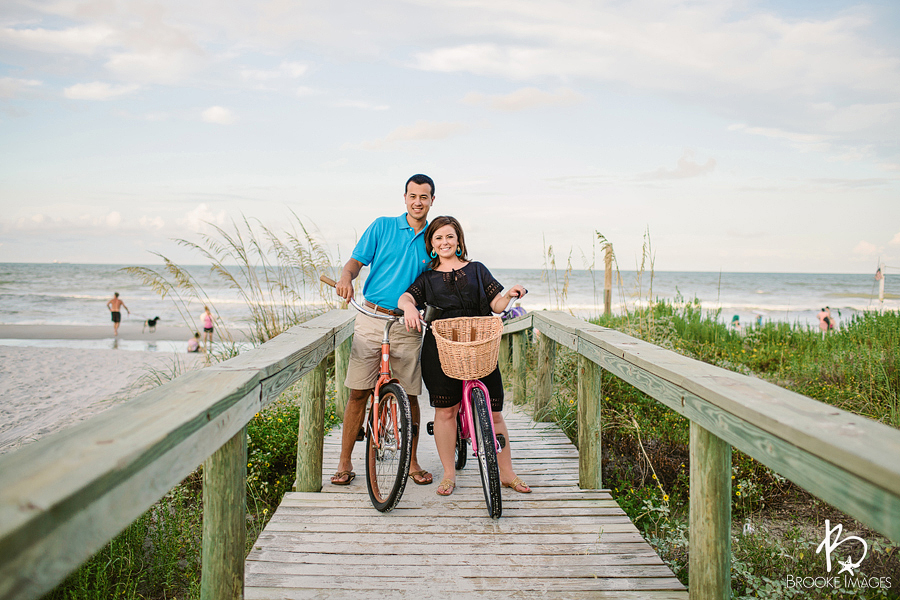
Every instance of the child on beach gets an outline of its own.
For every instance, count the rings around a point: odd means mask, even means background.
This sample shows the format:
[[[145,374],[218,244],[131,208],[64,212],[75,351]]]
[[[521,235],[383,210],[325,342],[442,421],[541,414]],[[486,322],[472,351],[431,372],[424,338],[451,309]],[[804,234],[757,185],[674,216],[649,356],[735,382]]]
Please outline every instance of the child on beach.
[[[193,337],[189,340],[187,348],[187,352],[192,353],[200,352],[200,333],[196,332]]]
[[[204,306],[204,315],[202,316],[204,331],[204,344],[208,347],[212,344],[214,327],[214,318],[208,306]]]

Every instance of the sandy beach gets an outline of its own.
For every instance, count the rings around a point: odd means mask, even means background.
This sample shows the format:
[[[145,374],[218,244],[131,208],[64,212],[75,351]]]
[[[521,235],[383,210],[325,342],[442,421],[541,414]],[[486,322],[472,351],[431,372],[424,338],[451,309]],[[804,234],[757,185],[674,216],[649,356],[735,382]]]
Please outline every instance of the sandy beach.
[[[103,349],[53,348],[13,346],[0,346],[0,454],[8,452],[86,419],[135,396],[149,385],[147,379],[152,369],[171,374],[177,363],[181,371],[204,366],[204,356],[184,353],[133,351]],[[68,327],[48,326],[51,339],[86,339],[81,336],[77,338],[61,338],[60,333],[76,333]],[[0,337],[24,337],[7,335],[14,326],[1,326]],[[43,326],[20,326],[36,335]],[[120,336],[141,334],[123,330]],[[90,330],[92,327],[78,327],[77,330]],[[84,335],[90,331],[79,331]]]

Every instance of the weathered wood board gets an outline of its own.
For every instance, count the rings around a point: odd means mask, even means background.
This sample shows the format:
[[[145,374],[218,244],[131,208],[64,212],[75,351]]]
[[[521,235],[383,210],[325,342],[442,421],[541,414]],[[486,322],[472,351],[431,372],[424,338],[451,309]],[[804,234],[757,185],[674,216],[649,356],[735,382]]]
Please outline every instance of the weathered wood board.
[[[672,600],[688,598],[687,592],[606,491],[578,489],[578,453],[556,425],[533,423],[526,415],[506,409],[515,470],[535,491],[525,495],[503,488],[503,517],[493,522],[487,515],[477,467],[473,459],[457,474],[457,490],[447,499],[435,494],[436,485],[416,486],[410,480],[399,506],[389,513],[379,513],[371,506],[366,489],[362,442],[354,451],[355,480],[347,487],[326,483],[338,464],[340,431],[331,432],[325,443],[322,493],[289,493],[255,544],[246,562],[246,599],[287,599],[464,598],[599,598]],[[441,469],[432,438],[423,435],[418,451],[419,462],[440,481]],[[431,419],[426,396],[421,397],[423,421]]]

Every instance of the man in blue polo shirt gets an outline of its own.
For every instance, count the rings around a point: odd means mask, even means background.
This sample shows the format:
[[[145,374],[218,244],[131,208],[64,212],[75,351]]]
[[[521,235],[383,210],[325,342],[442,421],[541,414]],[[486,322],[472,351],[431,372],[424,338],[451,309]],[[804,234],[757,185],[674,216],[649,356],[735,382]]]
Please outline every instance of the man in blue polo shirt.
[[[370,269],[363,290],[365,300],[362,305],[376,312],[389,312],[397,308],[397,301],[419,274],[426,269],[428,262],[424,240],[427,216],[434,199],[434,182],[429,176],[418,174],[407,180],[404,197],[407,212],[399,217],[379,217],[368,227],[354,249],[350,259],[344,266],[336,288],[338,295],[347,301],[354,296],[353,281],[366,264]],[[364,420],[367,401],[372,392],[379,373],[384,322],[358,313],[355,322],[354,335],[345,386],[351,389],[343,420],[341,454],[337,470],[330,482],[335,485],[347,485],[356,477],[352,469],[351,455]],[[407,331],[405,327],[391,327],[391,370],[409,396],[414,424],[414,433],[409,477],[418,485],[431,484],[434,477],[421,467],[417,460],[418,429],[420,414],[417,396],[421,393],[421,372],[418,359],[421,336],[418,331]]]

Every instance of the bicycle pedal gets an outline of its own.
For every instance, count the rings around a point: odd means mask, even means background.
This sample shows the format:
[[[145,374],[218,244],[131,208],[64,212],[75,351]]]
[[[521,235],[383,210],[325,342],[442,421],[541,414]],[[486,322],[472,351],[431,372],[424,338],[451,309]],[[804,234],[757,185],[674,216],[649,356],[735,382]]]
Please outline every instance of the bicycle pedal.
[[[358,433],[356,437],[356,441],[363,441],[365,438],[365,432],[363,428],[360,428]]]
[[[506,439],[504,435],[502,434],[496,434],[496,438],[499,443],[500,448],[502,449],[506,447]]]
[[[428,422],[426,426],[427,433],[432,436],[434,435],[434,422]]]

